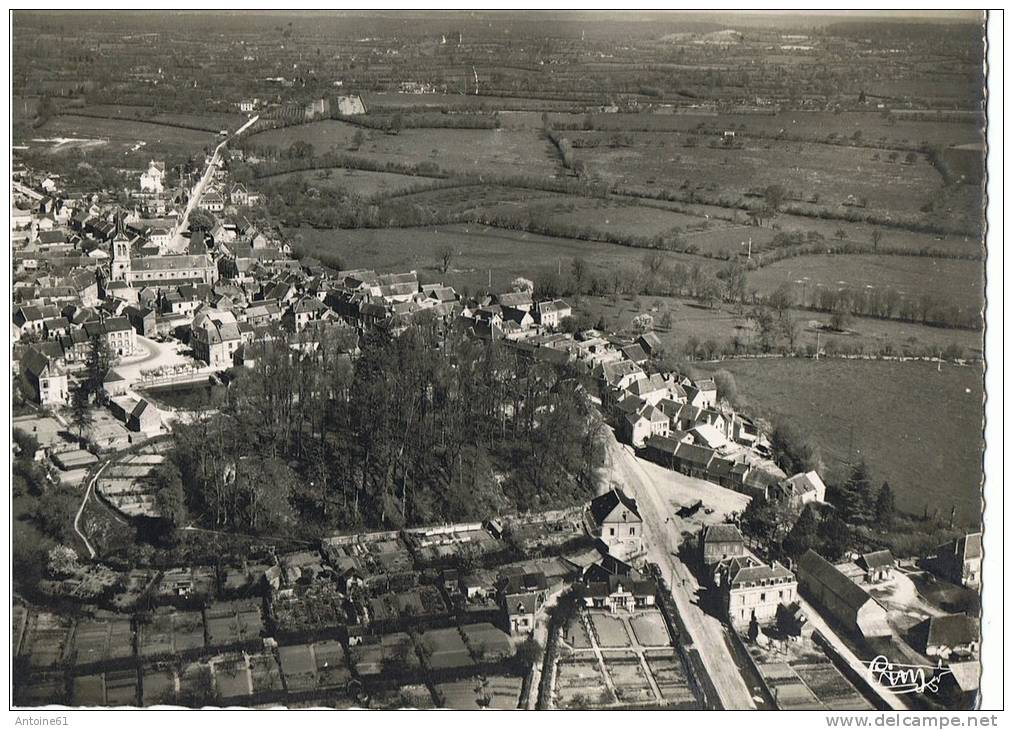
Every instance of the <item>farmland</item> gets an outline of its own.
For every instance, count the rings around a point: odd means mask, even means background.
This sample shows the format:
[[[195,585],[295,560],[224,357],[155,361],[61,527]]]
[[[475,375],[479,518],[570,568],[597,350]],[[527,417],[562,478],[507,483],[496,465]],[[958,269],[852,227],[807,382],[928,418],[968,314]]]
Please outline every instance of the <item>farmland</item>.
[[[380,162],[392,162],[412,164],[429,163],[439,168],[465,174],[539,175],[552,176],[556,166],[555,154],[550,143],[538,132],[515,130],[433,129],[404,129],[397,136],[374,131],[366,134],[366,141],[356,152],[357,156]],[[321,152],[333,148],[342,151],[354,146],[353,140],[359,128],[351,124],[334,120],[328,120],[261,132],[250,137],[250,144],[261,147],[270,146],[285,150],[296,142],[306,142]]]
[[[316,187],[328,188],[353,192],[358,195],[368,197],[401,194],[418,189],[425,189],[437,179],[393,173],[368,171],[348,168],[326,168],[316,170],[292,172],[262,178],[258,181],[268,185],[281,184],[294,180],[303,180]]]
[[[492,289],[507,287],[516,276],[532,277],[549,269],[568,267],[574,257],[586,257],[590,273],[604,274],[638,261],[644,251],[610,244],[544,236],[475,225],[464,224],[421,228],[316,230],[311,228],[285,229],[300,255],[318,257],[327,264],[329,257],[337,257],[345,268],[366,267],[378,270],[417,269],[421,278],[431,281],[443,281],[456,287],[485,287],[492,271]],[[440,273],[438,251],[448,243],[454,250],[455,254],[447,274]],[[687,255],[664,254],[667,261],[680,261],[688,265],[715,263]]]
[[[749,278],[750,286],[763,294],[769,294],[783,284],[789,284],[800,296],[807,296],[819,287],[842,288],[892,288],[905,297],[917,297],[930,292],[958,305],[963,312],[977,311],[982,307],[984,285],[981,262],[975,261],[906,256],[840,255],[832,256],[816,255],[783,260],[752,272]]]
[[[62,115],[52,119],[31,134],[31,139],[68,137],[98,139],[126,152],[139,142],[143,142],[144,154],[153,154],[184,150],[191,154],[215,140],[215,135],[209,132],[168,126],[150,122],[131,119],[114,119],[69,115]]]
[[[726,369],[735,376],[740,396],[750,410],[769,418],[785,418],[795,423],[819,445],[824,460],[831,469],[864,458],[878,483],[888,481],[896,493],[899,508],[918,514],[938,509],[945,514],[954,505],[959,523],[974,526],[980,518],[982,380],[980,368],[943,365],[940,373],[930,363],[779,359],[758,361],[728,361],[715,365],[700,365],[700,370]]]

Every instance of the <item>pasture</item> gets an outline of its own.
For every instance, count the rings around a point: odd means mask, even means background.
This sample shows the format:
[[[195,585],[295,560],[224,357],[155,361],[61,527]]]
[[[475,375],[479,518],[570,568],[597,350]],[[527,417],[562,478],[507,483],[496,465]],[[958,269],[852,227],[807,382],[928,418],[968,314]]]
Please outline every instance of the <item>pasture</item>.
[[[589,276],[609,275],[619,267],[639,267],[645,250],[598,242],[543,236],[476,225],[459,225],[385,229],[313,229],[306,227],[285,229],[285,234],[301,256],[315,257],[332,266],[336,258],[344,268],[371,268],[378,271],[417,270],[423,282],[441,281],[460,289],[485,289],[490,282],[493,290],[509,290],[510,283],[516,276],[535,277],[549,269],[567,271],[574,258],[581,257],[587,261]],[[689,255],[665,253],[665,259],[670,264],[678,261],[689,266],[699,263],[706,267],[717,263]],[[455,251],[447,273],[441,272],[438,252],[448,244]]]
[[[469,174],[533,175],[547,178],[555,172],[557,163],[554,148],[539,132],[522,130],[428,129],[405,129],[396,135],[362,129],[367,139],[355,152],[356,156],[378,161],[405,164],[429,164],[443,170]],[[345,151],[354,147],[353,138],[360,127],[336,120],[325,120],[312,123],[260,132],[250,137],[251,144],[286,149],[297,141],[308,142],[319,152],[330,150]]]
[[[426,189],[438,179],[419,176],[361,170],[349,168],[326,168],[285,173],[259,178],[257,184],[280,184],[293,180],[301,180],[314,187],[341,190],[347,193],[353,193],[363,197],[385,196],[403,194],[415,190]]]
[[[729,202],[739,201],[750,190],[778,184],[805,197],[818,196],[811,207],[828,207],[845,211],[843,205],[850,199],[868,199],[868,210],[907,216],[921,215],[918,208],[942,188],[943,178],[922,155],[909,164],[901,157],[891,162],[883,151],[815,143],[742,138],[736,143],[742,147],[709,146],[698,142],[689,148],[689,136],[681,134],[660,136],[656,133],[628,132],[632,144],[612,147],[609,143],[610,133],[586,133],[566,133],[575,144],[599,143],[597,147],[575,149],[574,157],[585,164],[597,178],[640,192],[655,192],[674,189],[685,183],[690,189],[701,187],[710,194],[725,196]]]
[[[142,120],[100,118],[72,115],[62,115],[51,119],[39,129],[33,130],[31,138],[52,138],[69,137],[105,140],[109,145],[128,151],[139,142],[144,142],[145,153],[158,153],[183,150],[192,153],[215,141],[216,135],[209,132],[168,126]]]
[[[761,294],[769,294],[785,283],[795,291],[797,300],[812,297],[819,288],[837,289],[841,288],[856,289],[871,288],[896,290],[903,297],[916,299],[925,294],[932,294],[958,306],[962,312],[976,312],[984,305],[984,267],[981,261],[904,256],[850,255],[816,255],[784,259],[749,273],[749,285]]]
[[[877,485],[888,480],[896,495],[899,509],[918,514],[935,510],[946,513],[955,505],[958,524],[970,526],[979,524],[981,509],[983,389],[981,368],[943,365],[940,373],[932,363],[916,362],[775,359],[731,361],[698,366],[701,371],[726,370],[735,376],[740,398],[751,412],[772,419],[783,418],[792,422],[817,443],[827,466],[838,470],[857,459],[865,459]]]

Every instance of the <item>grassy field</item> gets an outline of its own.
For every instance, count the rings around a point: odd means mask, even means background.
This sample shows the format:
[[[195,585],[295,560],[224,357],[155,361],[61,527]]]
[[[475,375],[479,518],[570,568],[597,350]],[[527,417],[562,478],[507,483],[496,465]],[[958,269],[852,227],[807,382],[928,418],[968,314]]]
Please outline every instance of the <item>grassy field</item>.
[[[942,178],[929,162],[921,156],[912,164],[888,161],[885,154],[868,149],[821,144],[740,138],[741,148],[707,146],[702,142],[693,147],[685,147],[689,135],[678,134],[662,135],[651,132],[627,133],[632,145],[609,147],[610,133],[587,133],[565,133],[575,142],[599,142],[599,147],[576,149],[575,158],[584,161],[597,177],[637,191],[657,191],[674,188],[686,182],[692,187],[705,180],[707,190],[725,195],[733,202],[751,189],[779,185],[807,196],[818,195],[818,205],[836,208],[852,197],[868,199],[868,209],[906,215],[918,214],[921,205],[942,188]]]
[[[212,133],[163,125],[131,119],[111,119],[66,115],[61,115],[52,119],[40,128],[32,131],[27,140],[28,145],[54,145],[50,142],[37,142],[33,140],[67,137],[101,141],[104,146],[122,150],[126,155],[141,141],[145,144],[138,149],[146,154],[182,151],[192,153],[215,141],[216,136]],[[67,146],[63,145],[60,151],[67,151]]]
[[[980,515],[979,487],[982,474],[982,371],[977,368],[944,365],[940,373],[932,363],[862,362],[858,361],[781,359],[758,361],[728,361],[716,365],[700,366],[701,370],[727,369],[735,376],[741,398],[759,415],[789,418],[818,443],[828,467],[838,467],[860,458],[869,464],[876,482],[888,481],[897,494],[898,507],[916,513],[937,509],[944,515],[955,505],[959,522],[970,525],[976,523]]]
[[[367,171],[348,168],[329,168],[286,173],[261,178],[257,181],[272,184],[279,184],[292,179],[301,179],[314,186],[324,188],[339,189],[365,197],[380,195],[402,194],[415,189],[423,189],[432,184],[435,179],[422,176],[405,175],[394,173]]]
[[[639,266],[644,250],[610,244],[542,236],[481,226],[453,225],[428,228],[315,230],[307,227],[285,229],[295,246],[307,255],[316,257],[339,256],[345,268],[368,267],[383,270],[417,269],[421,278],[430,281],[443,281],[456,287],[486,288],[491,270],[492,289],[503,291],[516,276],[534,277],[548,269],[562,268],[566,272],[575,257],[585,257],[590,275],[608,274],[619,267]],[[448,243],[456,254],[446,275],[439,271],[438,251]],[[698,257],[668,253],[665,257],[669,262],[714,264]]]
[[[551,145],[539,132],[519,130],[429,129],[406,129],[395,135],[372,131],[366,133],[367,141],[355,152],[356,156],[380,161],[417,164],[429,162],[443,169],[461,173],[495,173],[507,175],[536,175],[546,177],[553,175],[557,165],[555,153]],[[342,152],[353,146],[352,140],[359,127],[335,120],[327,120],[308,124],[260,132],[250,138],[251,143],[286,148],[296,141],[309,142],[319,152],[334,148]]]
[[[702,342],[710,339],[721,345],[736,337],[748,344],[755,341],[756,335],[753,323],[748,317],[748,309],[738,313],[730,304],[707,308],[693,301],[667,297],[641,296],[636,298],[622,298],[615,302],[599,297],[582,297],[577,305],[577,310],[589,312],[595,320],[603,316],[609,327],[620,330],[629,329],[633,317],[644,312],[652,312],[656,325],[667,311],[672,314],[673,323],[670,331],[659,330],[658,335],[671,351],[681,352],[690,337]],[[937,328],[921,324],[869,318],[854,318],[848,326],[849,333],[829,335],[825,332],[820,333],[820,346],[825,350],[834,343],[862,347],[865,353],[879,353],[886,343],[892,345],[896,353],[918,354],[925,350],[936,352],[952,344],[960,346],[968,356],[982,356],[981,334],[970,330]],[[802,323],[798,343],[800,349],[817,343],[817,323],[828,324],[830,315],[793,309],[789,315]]]
[[[904,256],[848,255],[799,257],[780,261],[749,273],[749,285],[763,294],[769,294],[783,284],[788,283],[800,298],[803,293],[811,296],[817,287],[861,289],[867,287],[895,289],[904,296],[917,298],[925,293],[931,293],[959,306],[963,312],[979,311],[984,303],[984,268],[982,262],[976,261]],[[808,291],[803,292],[803,282]]]

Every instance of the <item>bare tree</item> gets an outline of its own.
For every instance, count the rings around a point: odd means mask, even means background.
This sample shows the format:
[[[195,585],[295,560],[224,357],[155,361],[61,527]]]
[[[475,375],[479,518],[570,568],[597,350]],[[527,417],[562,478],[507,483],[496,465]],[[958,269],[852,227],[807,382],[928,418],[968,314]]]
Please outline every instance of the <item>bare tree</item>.
[[[440,271],[445,274],[449,271],[450,265],[454,255],[454,252],[452,247],[448,245],[444,245],[436,252],[440,262]]]

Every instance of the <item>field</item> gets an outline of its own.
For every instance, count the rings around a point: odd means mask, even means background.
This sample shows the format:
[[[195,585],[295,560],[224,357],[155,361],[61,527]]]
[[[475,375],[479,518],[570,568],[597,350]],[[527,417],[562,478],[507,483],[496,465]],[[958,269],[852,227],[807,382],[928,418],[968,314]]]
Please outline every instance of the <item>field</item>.
[[[28,144],[45,144],[32,141],[38,139],[67,137],[103,140],[110,145],[124,148],[124,153],[139,142],[144,142],[143,152],[156,154],[171,150],[194,152],[215,140],[216,136],[208,132],[167,126],[131,119],[112,119],[67,115],[63,115],[52,119],[31,134]]]
[[[738,310],[728,304],[708,308],[691,301],[667,297],[643,296],[613,301],[598,297],[583,297],[574,302],[575,310],[589,313],[595,322],[602,317],[610,328],[628,331],[634,317],[648,311],[655,317],[656,331],[665,346],[672,352],[682,353],[689,339],[701,342],[712,340],[720,347],[737,337],[745,344],[755,342],[756,331],[747,309]],[[829,334],[825,331],[831,315],[803,310],[788,310],[788,315],[801,323],[797,346],[800,351],[808,346],[816,347],[818,332],[821,349],[826,352],[835,347],[855,348],[869,354],[878,354],[888,345],[896,355],[935,356],[950,345],[958,345],[967,357],[980,357],[982,353],[982,336],[980,332],[963,329],[950,329],[900,321],[855,317],[847,325],[847,333]],[[672,327],[667,331],[658,327],[660,320],[666,313],[672,314]]]
[[[692,189],[706,181],[705,189],[726,196],[734,202],[751,189],[777,185],[806,196],[818,195],[818,205],[836,208],[852,198],[868,198],[868,209],[906,215],[918,214],[920,206],[942,187],[943,181],[938,172],[921,156],[911,164],[889,161],[886,154],[866,149],[802,142],[789,142],[741,138],[738,143],[743,147],[686,146],[685,136],[635,132],[627,134],[633,142],[628,146],[610,147],[607,133],[567,133],[575,144],[597,143],[598,147],[577,149],[574,154],[576,160],[583,160],[597,177],[633,190],[655,192],[678,187],[685,182]]]
[[[366,132],[367,140],[354,154],[358,157],[379,161],[412,164],[429,163],[441,169],[459,173],[552,176],[557,164],[553,147],[539,132],[515,130],[435,129],[405,129],[395,135],[372,131]],[[260,132],[250,137],[250,144],[286,149],[296,141],[308,142],[320,153],[332,148],[344,152],[353,146],[353,137],[360,128],[338,120],[326,120],[308,124]]]
[[[607,274],[617,268],[637,265],[645,251],[611,244],[543,236],[476,225],[452,225],[420,228],[378,229],[339,229],[317,230],[306,227],[285,229],[295,248],[305,255],[317,257],[328,264],[327,256],[336,256],[344,268],[366,267],[381,271],[390,271],[416,269],[423,282],[441,281],[458,288],[485,288],[491,272],[492,290],[509,290],[511,280],[518,276],[534,277],[548,269],[568,268],[573,258],[582,257],[586,259],[590,276]],[[446,275],[439,271],[438,251],[449,243],[455,254]],[[714,264],[693,256],[665,253],[665,259],[671,262]]]
[[[621,618],[598,612],[591,613],[592,622],[597,638],[598,644],[603,647],[630,647],[632,642]]]
[[[78,666],[99,662],[133,657],[133,635],[129,617],[112,616],[106,619],[81,619],[75,629],[72,645],[72,661]]]
[[[327,168],[321,169],[293,172],[270,176],[258,179],[257,184],[280,184],[295,179],[304,181],[308,184],[316,187],[342,190],[365,197],[400,194],[413,190],[426,188],[436,179],[418,176],[360,170],[349,168]]]
[[[966,526],[979,524],[981,507],[979,493],[981,478],[983,389],[980,368],[944,365],[939,373],[931,363],[777,359],[758,361],[728,361],[714,365],[701,366],[701,370],[726,369],[735,376],[740,397],[750,409],[768,417],[785,417],[816,441],[828,466],[837,468],[860,457],[868,463],[877,484],[888,480],[896,495],[899,508],[916,513],[938,510],[944,515],[955,505],[957,522]]]
[[[844,255],[799,257],[780,261],[749,273],[749,285],[765,296],[784,284],[790,285],[799,299],[803,296],[811,298],[819,287],[859,289],[867,288],[894,289],[904,297],[917,299],[924,294],[932,294],[958,306],[963,313],[980,311],[984,303],[984,265],[978,261],[905,256]]]

